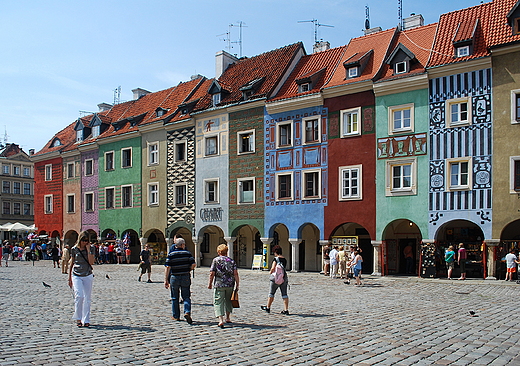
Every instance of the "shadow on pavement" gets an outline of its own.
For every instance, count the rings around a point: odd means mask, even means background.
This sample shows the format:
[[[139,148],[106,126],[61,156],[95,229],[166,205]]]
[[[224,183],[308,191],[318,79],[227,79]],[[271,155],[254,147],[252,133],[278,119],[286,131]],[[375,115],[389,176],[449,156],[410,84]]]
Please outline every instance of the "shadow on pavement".
[[[130,330],[148,332],[155,332],[158,330],[157,329],[149,327],[130,326],[120,325],[103,325],[99,324],[97,325],[91,324],[90,327],[86,328],[79,328],[82,329],[105,330]]]

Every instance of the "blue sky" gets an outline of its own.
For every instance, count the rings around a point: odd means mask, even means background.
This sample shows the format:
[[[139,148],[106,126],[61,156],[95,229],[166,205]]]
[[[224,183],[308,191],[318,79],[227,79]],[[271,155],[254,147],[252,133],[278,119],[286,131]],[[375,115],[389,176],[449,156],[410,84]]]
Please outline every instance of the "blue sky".
[[[311,53],[314,40],[314,24],[298,22],[317,19],[319,23],[335,27],[318,26],[319,38],[329,41],[332,48],[347,44],[351,38],[361,36],[365,18],[365,6],[369,5],[371,25],[387,29],[397,25],[397,0],[369,0],[364,2],[349,0],[223,0],[219,1],[199,0],[90,0],[86,1],[68,0],[16,0],[2,3],[0,15],[0,141],[7,130],[8,141],[21,145],[27,153],[29,149],[40,150],[53,135],[78,118],[81,111],[96,112],[100,102],[113,103],[115,89],[121,85],[121,101],[132,100],[132,89],[139,87],[153,92],[173,86],[195,74],[201,74],[209,78],[214,77],[214,57],[216,52],[223,49],[235,54],[241,53],[237,43],[231,43],[232,49],[227,49],[226,32],[230,31],[231,42],[238,42],[240,28],[228,26],[242,21],[242,56],[252,56],[299,41],[304,43],[307,53]],[[403,0],[403,18],[413,13],[424,15],[425,24],[437,22],[440,14],[480,4],[480,1],[461,0],[457,1]]]

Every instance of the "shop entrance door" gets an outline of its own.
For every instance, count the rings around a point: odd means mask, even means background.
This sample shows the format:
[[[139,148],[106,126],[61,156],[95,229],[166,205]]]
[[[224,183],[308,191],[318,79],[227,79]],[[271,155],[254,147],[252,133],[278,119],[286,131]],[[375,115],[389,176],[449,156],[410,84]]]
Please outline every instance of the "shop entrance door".
[[[408,238],[404,239],[399,239],[399,274],[412,274],[416,274],[416,264],[417,242],[415,238]],[[405,248],[409,245],[412,250],[413,260],[413,264],[411,269],[411,273],[407,269],[407,262],[405,256]]]

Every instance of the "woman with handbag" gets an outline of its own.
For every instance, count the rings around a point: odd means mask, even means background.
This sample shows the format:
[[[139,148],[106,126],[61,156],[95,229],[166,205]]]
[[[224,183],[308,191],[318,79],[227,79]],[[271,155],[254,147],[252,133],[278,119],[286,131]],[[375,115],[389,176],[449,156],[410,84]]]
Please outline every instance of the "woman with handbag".
[[[90,313],[91,297],[93,281],[93,270],[92,266],[95,260],[95,246],[90,244],[89,240],[89,236],[87,232],[82,232],[78,237],[78,241],[75,246],[71,249],[71,257],[69,263],[69,286],[74,292],[74,312],[73,319],[76,320],[78,327],[90,327]]]
[[[228,245],[222,244],[217,247],[217,252],[218,256],[213,259],[210,269],[210,274],[208,286],[208,290],[214,288],[214,307],[215,315],[219,320],[218,326],[223,329],[225,323],[231,323],[230,317],[233,307],[231,301],[231,296],[239,290],[239,277],[236,264],[232,259],[227,256],[228,252]]]

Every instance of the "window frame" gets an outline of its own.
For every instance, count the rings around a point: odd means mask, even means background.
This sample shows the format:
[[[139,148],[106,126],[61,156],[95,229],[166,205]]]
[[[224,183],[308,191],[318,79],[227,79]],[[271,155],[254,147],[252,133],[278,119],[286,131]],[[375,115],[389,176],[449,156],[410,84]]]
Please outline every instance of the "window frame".
[[[13,181],[12,184],[12,194],[20,195],[22,191],[22,186],[21,182],[17,181]]]
[[[53,195],[51,194],[47,195],[44,195],[44,214],[52,214],[53,212]]]
[[[66,171],[67,179],[71,179],[75,177],[75,163],[73,162],[71,163],[67,163],[67,169]]]
[[[340,201],[344,201],[361,200],[363,199],[362,190],[362,165],[353,165],[349,166],[340,166],[338,170],[339,172],[339,182],[338,186],[339,188],[338,196]],[[344,183],[345,181],[343,176],[343,172],[347,170],[351,172],[355,170],[357,171],[357,195],[349,194],[351,195],[344,195],[344,190],[345,188]],[[349,178],[349,183],[353,180],[351,176]],[[349,189],[353,188],[350,184]]]
[[[305,118],[302,119],[302,140],[304,145],[316,144],[321,142],[321,117],[319,114],[318,116],[314,116]],[[309,122],[310,121],[316,121],[316,126],[312,126],[312,133],[313,135],[317,134],[316,139],[312,140],[307,140],[307,122]]]
[[[2,201],[2,214],[5,215],[11,215],[12,213],[11,202],[9,201]]]
[[[520,156],[511,156],[510,159],[510,193],[513,194],[520,194]],[[518,184],[516,184],[517,176],[518,178]]]
[[[122,185],[121,188],[121,207],[124,208],[132,208],[133,206],[133,186],[134,185],[131,184],[127,185]],[[129,189],[129,193],[128,197],[125,196],[127,192],[125,191]],[[127,198],[127,200],[124,199]]]
[[[188,202],[188,198],[187,193],[188,188],[187,183],[179,183],[174,185],[174,202],[175,206],[179,207],[182,206],[186,206]],[[185,188],[184,189],[183,195],[184,201],[182,202],[178,202],[177,198],[179,197],[178,193],[178,189],[181,187]]]
[[[86,159],[84,162],[85,176],[90,176],[94,175],[94,168],[93,159]],[[89,164],[90,166],[90,174],[89,171]]]
[[[249,130],[241,131],[237,132],[237,155],[251,154],[255,153],[256,146],[255,145],[256,134],[255,129],[253,129]],[[245,136],[243,135],[247,135],[251,137],[249,137],[251,150],[245,151],[242,150],[242,136]]]
[[[21,176],[21,166],[17,165],[13,165],[13,176]]]
[[[23,216],[28,216],[32,215],[31,206],[31,204],[29,203],[23,203]]]
[[[99,136],[101,131],[101,126],[99,125],[97,125],[92,127],[92,137],[95,138]]]
[[[31,167],[24,166],[23,169],[23,176],[26,177],[31,177]],[[27,175],[26,173],[27,171]]]
[[[217,133],[216,135],[212,135],[204,136],[204,156],[207,157],[211,157],[218,156],[219,154],[219,136]],[[210,141],[211,140],[215,140],[215,153],[208,153],[208,141]]]
[[[128,147],[126,148],[122,148],[121,151],[121,168],[123,169],[127,169],[132,167],[133,163],[133,155],[132,147]],[[125,165],[127,159],[128,161],[129,159],[129,164],[127,165]],[[125,153],[128,153],[128,157],[125,157]]]
[[[307,92],[311,90],[312,90],[311,84],[310,82],[306,82],[306,83],[299,84],[298,88],[298,92],[301,93]]]
[[[147,184],[148,190],[147,188],[148,196],[148,206],[158,206],[159,204],[159,182],[150,182]]]
[[[400,62],[396,62],[394,65],[394,74],[403,74],[408,72],[408,62],[404,61]],[[401,65],[402,67],[403,65],[403,70],[399,70]]]
[[[237,204],[240,205],[248,205],[255,204],[256,202],[256,190],[255,177],[244,177],[242,178],[237,178]],[[243,195],[244,191],[243,190],[244,182],[251,182],[252,188],[252,190],[246,192],[251,192],[252,197],[252,201],[244,201],[243,199]]]
[[[294,174],[291,170],[291,172],[282,172],[276,173],[275,177],[276,193],[276,201],[290,201],[294,200]],[[290,178],[290,182],[289,187],[290,191],[290,195],[288,196],[281,197],[280,194],[281,193],[280,188],[280,177],[282,177],[283,176],[289,176]]]
[[[276,123],[276,147],[279,148],[283,148],[292,147],[294,143],[293,140],[293,129],[294,131],[293,124],[294,126],[293,121],[285,121],[281,122]],[[288,144],[282,144],[281,141],[281,128],[287,126],[289,129],[288,140]]]
[[[445,173],[446,181],[446,191],[467,191],[472,190],[472,157],[469,156],[465,157],[452,158],[446,159],[446,175]],[[463,163],[467,163],[467,184],[452,185],[452,169],[455,164],[460,164]],[[459,172],[458,174],[460,180],[460,176],[464,173]]]
[[[514,89],[516,90],[511,90],[511,124],[520,124],[520,89]]]
[[[218,204],[220,196],[219,193],[220,186],[219,182],[219,178],[211,178],[209,179],[204,179],[204,204]],[[209,200],[209,193],[208,186],[210,183],[214,183],[216,188],[214,190],[214,200],[212,201]]]
[[[11,186],[11,181],[7,180],[3,180],[5,181],[2,181],[2,193],[5,194],[11,194],[12,191]]]
[[[23,194],[26,195],[32,195],[32,190],[31,183],[27,182],[24,182],[23,185]],[[26,189],[27,185],[28,187],[28,192]],[[29,193],[26,193],[27,192]]]
[[[115,187],[105,187],[105,209],[115,209]],[[111,200],[111,204],[109,207],[108,202],[108,192],[110,191],[112,195]]]
[[[356,67],[351,67],[347,69],[347,78],[354,78],[359,76],[359,66],[354,66]]]
[[[66,201],[67,207],[66,205],[67,211],[65,212],[70,213],[75,213],[75,194],[67,194],[66,197]],[[71,206],[72,203],[72,208]],[[72,202],[71,200],[72,198]]]
[[[386,160],[386,167],[385,192],[386,196],[416,195],[417,191],[417,158],[411,158],[407,159]],[[406,166],[410,166],[410,187],[404,187],[394,188],[394,167],[399,166]]]
[[[104,165],[105,171],[114,171],[115,169],[115,154],[114,150],[112,150],[104,153]],[[106,157],[111,156],[111,158],[110,163],[111,161],[111,166],[109,166],[109,159]]]
[[[468,45],[464,46],[456,47],[456,57],[465,57],[470,55],[470,47],[471,46]]]
[[[472,115],[472,104],[471,97],[464,97],[451,99],[446,100],[445,105],[445,115],[446,127],[449,128],[465,126],[471,125]],[[467,120],[461,120],[458,122],[452,122],[452,113],[451,109],[453,105],[461,105],[465,103],[467,106]],[[459,117],[461,113],[465,113],[459,111],[458,113]]]
[[[45,181],[52,181],[52,164],[46,164],[44,173],[45,177],[44,176]]]
[[[13,202],[12,205],[12,214],[20,216],[21,214],[21,203],[19,202]]]
[[[159,165],[159,144],[158,140],[153,142],[149,142],[147,143],[148,161],[148,166]]]
[[[216,94],[212,94],[212,106],[215,107],[221,102],[221,93],[214,93]]]
[[[85,202],[85,206],[84,208],[85,212],[94,212],[95,202],[95,197],[94,192],[85,192],[84,195]],[[87,197],[91,197],[91,203],[90,201],[91,206],[89,209],[89,198]]]
[[[187,161],[187,140],[185,139],[183,140],[179,140],[174,142],[174,162],[177,163],[182,163]],[[179,159],[178,154],[178,146],[183,146],[184,152],[184,157],[183,159]]]
[[[409,103],[407,104],[397,105],[388,107],[389,135],[413,132],[414,130],[414,103]],[[410,127],[403,127],[403,122],[401,123],[401,127],[395,128],[395,124],[394,113],[398,111],[404,111],[409,109],[410,113]],[[402,122],[404,119],[402,116],[401,118]]]
[[[360,123],[361,113],[361,107],[357,107],[357,108],[346,109],[340,111],[340,130],[341,138],[349,137],[353,136],[357,136],[361,135]],[[357,131],[348,133],[348,132],[344,131],[346,130],[345,121],[345,115],[351,116],[352,115],[357,115]],[[347,123],[351,124],[351,121]]]
[[[302,200],[315,200],[321,198],[321,169],[311,169],[309,170],[302,170],[301,179],[301,184]],[[311,175],[317,175],[317,181],[312,184],[318,185],[312,189],[317,193],[312,195],[307,195],[307,175]]]

